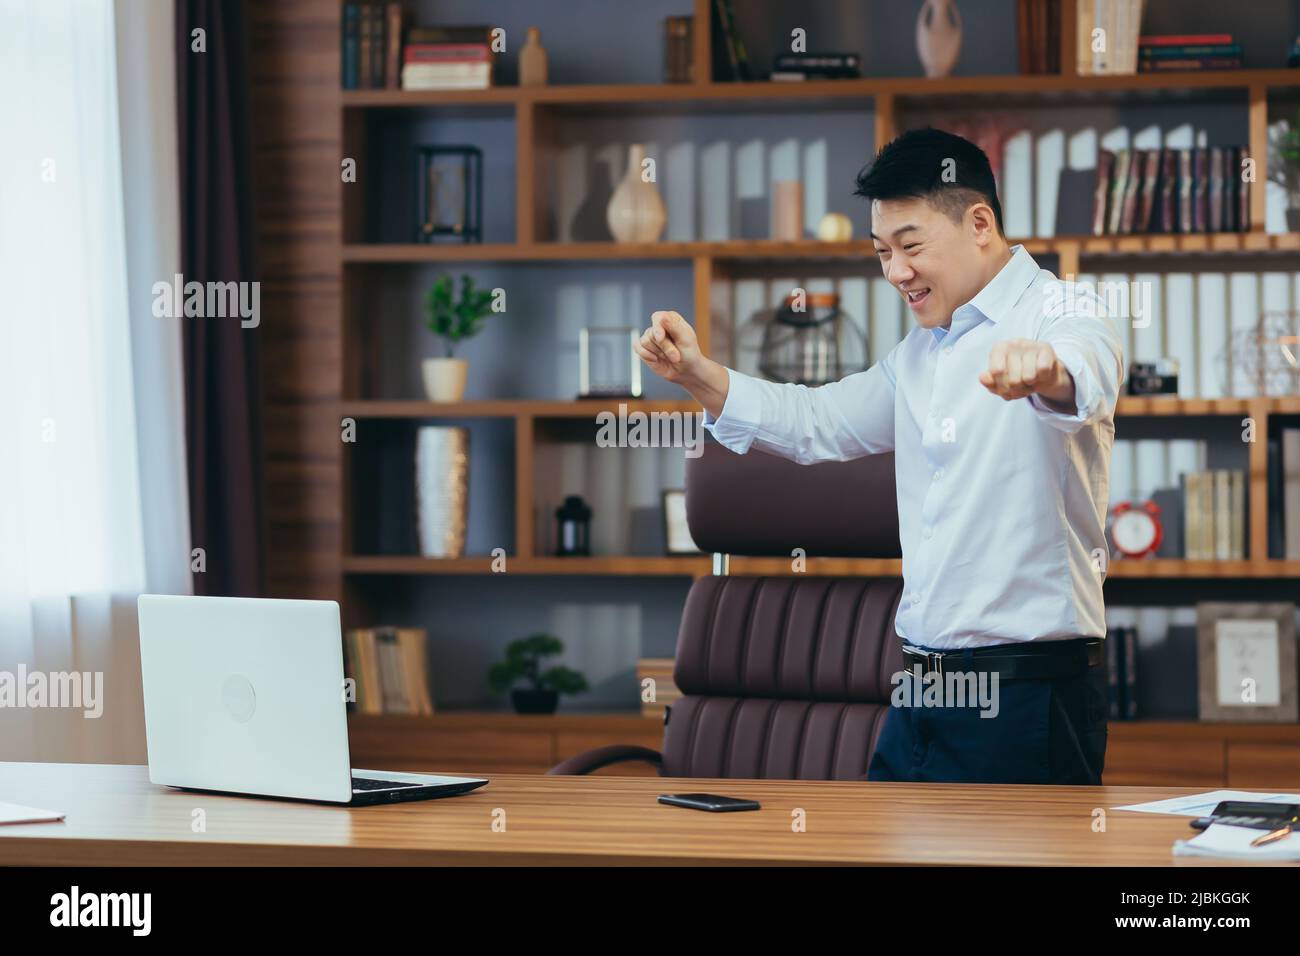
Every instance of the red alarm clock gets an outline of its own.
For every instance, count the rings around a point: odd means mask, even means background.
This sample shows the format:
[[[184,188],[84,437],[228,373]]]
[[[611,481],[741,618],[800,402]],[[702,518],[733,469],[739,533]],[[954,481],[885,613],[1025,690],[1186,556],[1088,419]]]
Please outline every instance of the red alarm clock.
[[[1110,536],[1115,547],[1124,557],[1143,558],[1155,553],[1163,540],[1163,529],[1160,519],[1161,509],[1151,501],[1136,503],[1124,501],[1117,504],[1111,511]]]

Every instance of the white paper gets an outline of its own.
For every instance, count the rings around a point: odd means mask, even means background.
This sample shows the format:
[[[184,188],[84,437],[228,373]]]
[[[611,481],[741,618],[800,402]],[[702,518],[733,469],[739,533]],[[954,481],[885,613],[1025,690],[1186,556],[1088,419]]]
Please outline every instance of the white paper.
[[[44,810],[22,805],[0,802],[0,825],[12,824],[48,822],[57,822],[63,820],[65,816],[63,812]]]
[[[1226,789],[1145,803],[1111,808],[1117,810],[1198,817],[1211,815],[1215,807],[1222,801],[1234,801],[1300,803],[1300,795],[1283,793],[1263,793]]]
[[[1265,860],[1300,860],[1300,835],[1294,832],[1281,839],[1259,847],[1249,846],[1252,841],[1269,832],[1265,830],[1219,824],[1213,824],[1193,839],[1176,841],[1173,848],[1173,854]]]

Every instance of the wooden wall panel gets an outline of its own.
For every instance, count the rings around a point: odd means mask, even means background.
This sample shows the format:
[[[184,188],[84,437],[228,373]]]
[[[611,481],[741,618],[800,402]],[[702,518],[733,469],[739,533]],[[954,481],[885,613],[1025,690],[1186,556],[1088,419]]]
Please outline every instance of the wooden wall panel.
[[[264,446],[268,527],[268,595],[279,597],[340,598],[339,506],[342,470],[338,404],[342,377],[340,236],[341,208],[338,33],[341,5],[330,3],[290,3],[250,0],[248,6],[258,267],[262,288],[262,341]]]

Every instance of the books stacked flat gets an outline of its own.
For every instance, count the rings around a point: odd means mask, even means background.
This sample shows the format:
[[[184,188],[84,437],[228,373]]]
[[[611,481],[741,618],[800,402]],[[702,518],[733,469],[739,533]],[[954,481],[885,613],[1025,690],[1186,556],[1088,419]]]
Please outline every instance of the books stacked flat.
[[[1077,71],[1079,75],[1130,74],[1137,72],[1138,60],[1138,38],[1143,9],[1143,0],[1077,0]],[[1095,35],[1093,31],[1105,31]]]
[[[855,53],[798,53],[781,55],[776,57],[770,79],[774,81],[801,81],[811,79],[830,79],[855,78],[860,76],[860,56]]]
[[[422,628],[377,627],[347,630],[344,640],[346,673],[355,683],[355,701],[354,712],[364,714],[394,714],[429,715],[434,712],[429,686],[427,668],[427,636]]]
[[[1245,558],[1245,472],[1238,470],[1212,470],[1185,473],[1182,477],[1184,520],[1185,558],[1192,560],[1240,560]]]
[[[349,3],[344,6],[342,22],[342,55],[341,76],[343,89],[397,89],[404,13],[401,2],[383,3]]]
[[[662,717],[667,707],[682,696],[673,679],[674,658],[646,658],[638,661],[637,670],[637,680],[641,696],[641,715],[647,717]],[[654,700],[647,699],[650,695],[646,685],[647,680],[653,681]]]
[[[1240,44],[1234,43],[1230,34],[1203,34],[1199,35],[1158,35],[1140,37],[1138,47],[1139,56],[1138,65],[1139,72],[1157,72],[1211,69],[1239,69],[1242,65],[1242,53]]]
[[[1107,674],[1108,696],[1108,715],[1110,720],[1135,720],[1138,716],[1137,676],[1138,670],[1138,632],[1133,626],[1108,628],[1104,646]]]
[[[1099,154],[1093,206],[1092,234],[1099,235],[1163,233],[1245,232],[1250,230],[1250,184],[1240,175],[1248,152],[1242,147],[1232,146],[1188,149],[1136,149],[1102,150]]]
[[[494,55],[488,41],[490,28],[485,26],[467,27],[414,27],[409,30],[402,55],[401,88],[405,90],[432,90],[483,89],[492,86]]]
[[[1060,31],[1061,5],[1060,0],[1017,0],[1018,63],[1021,74],[1047,74],[1060,72]]]

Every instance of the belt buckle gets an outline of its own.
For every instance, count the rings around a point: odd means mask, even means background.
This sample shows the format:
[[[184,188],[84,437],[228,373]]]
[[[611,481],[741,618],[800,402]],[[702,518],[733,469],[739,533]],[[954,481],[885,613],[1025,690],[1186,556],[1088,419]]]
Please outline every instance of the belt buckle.
[[[942,652],[926,652],[925,655],[927,666],[932,670],[937,672],[940,679],[943,679],[943,674],[942,661],[944,656]]]

